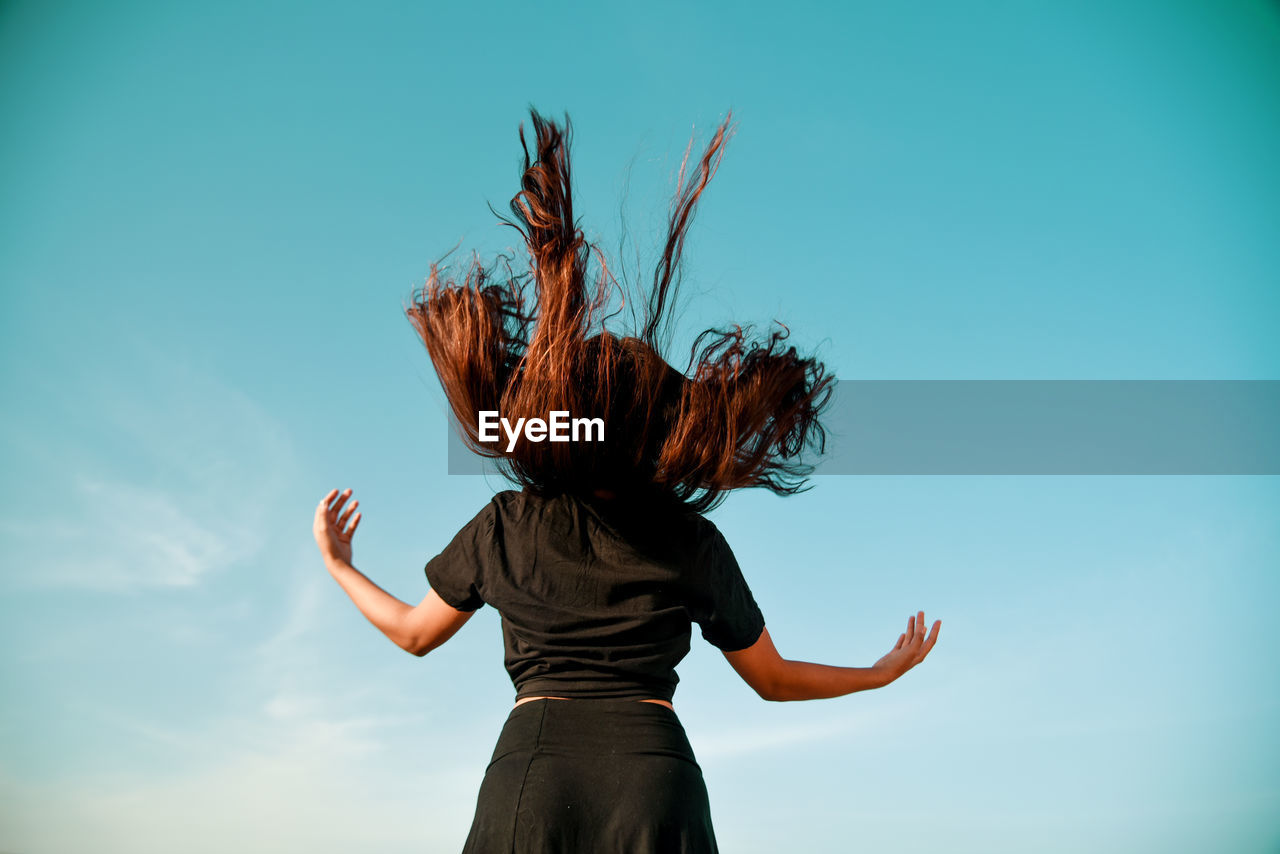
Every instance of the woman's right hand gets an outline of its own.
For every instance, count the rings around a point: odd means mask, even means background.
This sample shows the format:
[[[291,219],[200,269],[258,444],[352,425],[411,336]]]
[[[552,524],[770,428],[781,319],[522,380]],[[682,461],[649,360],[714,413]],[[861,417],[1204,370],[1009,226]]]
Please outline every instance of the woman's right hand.
[[[910,669],[924,660],[936,642],[941,624],[940,620],[936,620],[927,638],[925,632],[924,612],[920,610],[918,614],[909,618],[906,632],[900,635],[894,648],[872,666],[883,672],[886,678],[886,685],[898,679]]]

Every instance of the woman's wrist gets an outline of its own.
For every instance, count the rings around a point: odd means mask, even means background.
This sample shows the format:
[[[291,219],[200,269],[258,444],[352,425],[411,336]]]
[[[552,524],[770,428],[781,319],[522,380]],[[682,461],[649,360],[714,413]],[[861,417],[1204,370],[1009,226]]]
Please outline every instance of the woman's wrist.
[[[886,665],[878,664],[872,666],[871,670],[875,675],[877,688],[889,685],[903,674]]]
[[[325,555],[323,559],[326,567],[332,575],[344,569],[355,569],[348,559],[334,555]]]

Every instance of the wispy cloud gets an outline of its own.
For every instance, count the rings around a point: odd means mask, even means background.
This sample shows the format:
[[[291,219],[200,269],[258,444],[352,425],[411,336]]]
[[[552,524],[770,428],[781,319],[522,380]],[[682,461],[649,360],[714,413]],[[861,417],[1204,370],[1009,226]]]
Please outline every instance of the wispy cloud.
[[[73,374],[38,382],[39,398],[27,401],[25,417],[9,428],[32,459],[40,478],[25,491],[31,496],[0,522],[0,529],[22,554],[9,577],[23,584],[116,590],[194,587],[218,570],[250,558],[263,545],[270,529],[270,510],[284,490],[293,467],[292,447],[285,430],[266,408],[217,377],[136,343],[109,366],[77,365]]]
[[[790,706],[794,711],[787,723],[780,724],[775,720],[758,720],[741,726],[718,726],[716,730],[696,733],[695,748],[699,760],[715,761],[762,753],[810,742],[830,742],[845,736],[865,737],[870,733],[882,733],[912,717],[912,710],[907,703],[881,703],[875,707],[848,711],[846,706],[834,715],[831,710],[801,709],[795,705]],[[783,713],[781,708],[765,710],[762,714],[768,716],[768,711]]]
[[[490,744],[437,744],[423,727],[424,713],[409,684],[394,681],[385,670],[333,655],[344,639],[333,636],[334,614],[345,602],[340,595],[325,597],[326,576],[316,574],[312,555],[300,553],[282,590],[260,605],[276,615],[274,627],[258,640],[211,652],[218,660],[189,659],[185,664],[217,677],[220,692],[235,699],[214,713],[188,719],[158,710],[118,709],[98,700],[75,712],[92,736],[146,759],[130,769],[91,761],[57,778],[0,767],[0,849],[66,854],[91,849],[102,854],[241,851],[253,854],[292,851],[458,850],[464,840]]]
[[[64,518],[7,520],[4,524],[7,535],[44,543],[43,558],[37,566],[28,565],[30,581],[44,585],[60,585],[107,590],[194,586],[215,569],[251,555],[258,539],[251,528],[227,519],[203,519],[184,505],[190,501],[178,493],[128,482],[76,476],[66,496],[68,507]]]

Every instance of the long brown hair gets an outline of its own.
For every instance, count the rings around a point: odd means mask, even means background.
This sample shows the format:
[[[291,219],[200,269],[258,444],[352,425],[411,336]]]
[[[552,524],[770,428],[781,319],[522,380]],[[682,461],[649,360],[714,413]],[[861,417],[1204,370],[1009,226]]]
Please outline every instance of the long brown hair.
[[[516,220],[498,219],[521,232],[529,254],[530,270],[516,273],[507,254],[485,266],[475,254],[461,281],[444,273],[437,262],[405,311],[429,354],[466,444],[477,453],[497,460],[504,474],[522,487],[544,495],[567,491],[589,496],[596,489],[669,501],[701,513],[713,508],[734,488],[764,487],[782,495],[801,491],[814,466],[801,459],[808,450],[824,451],[825,434],[819,420],[835,381],[822,364],[785,344],[789,331],[784,325],[758,340],[743,326],[705,329],[693,342],[685,372],[676,371],[662,355],[679,284],[685,236],[700,196],[717,170],[733,126],[728,113],[688,177],[686,149],[669,217],[665,246],[631,334],[616,335],[604,326],[618,284],[599,248],[585,240],[573,213],[569,151],[572,126],[566,114],[563,128],[531,109],[536,155],[531,159],[523,122],[518,130],[524,153],[520,192],[509,203]],[[510,452],[505,434],[497,443],[480,441],[478,413],[495,410],[514,424],[518,418],[543,418],[555,410],[604,420],[604,441],[559,442],[518,440]],[[599,261],[593,278],[587,277],[592,255]]]

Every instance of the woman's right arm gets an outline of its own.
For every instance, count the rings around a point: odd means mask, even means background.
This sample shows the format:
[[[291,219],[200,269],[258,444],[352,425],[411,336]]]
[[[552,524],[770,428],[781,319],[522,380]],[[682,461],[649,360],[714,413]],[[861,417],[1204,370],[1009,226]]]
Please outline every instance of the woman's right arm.
[[[783,659],[776,650],[766,626],[757,642],[746,649],[723,653],[732,667],[763,699],[773,701],[807,700],[837,697],[859,691],[882,687],[894,681],[925,658],[936,642],[942,621],[936,620],[927,639],[925,634],[924,611],[908,619],[907,631],[900,635],[894,648],[870,667],[842,667]]]

